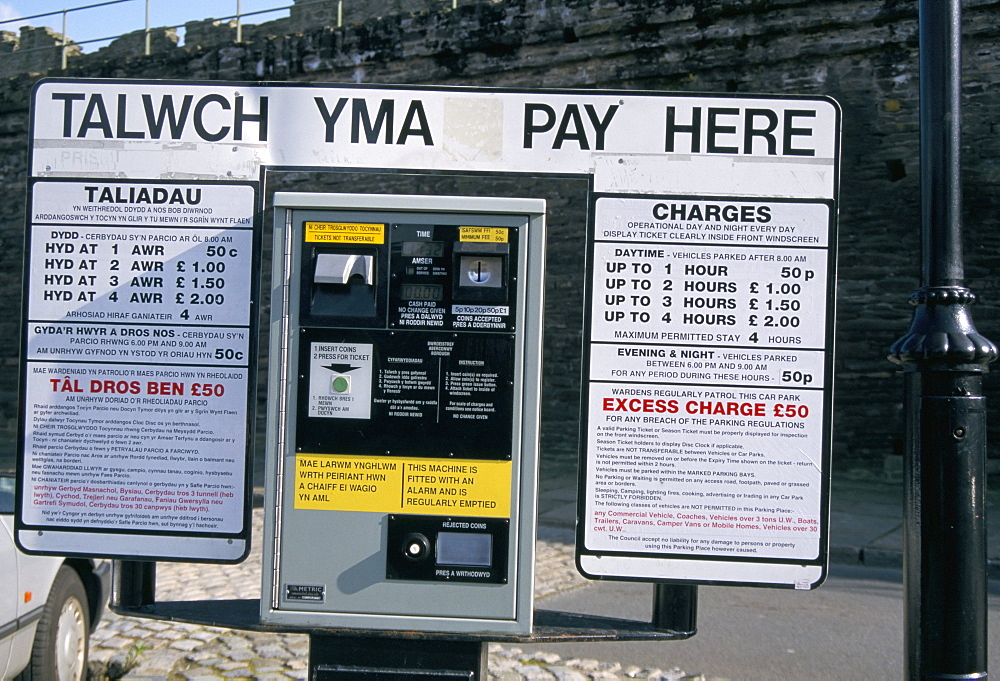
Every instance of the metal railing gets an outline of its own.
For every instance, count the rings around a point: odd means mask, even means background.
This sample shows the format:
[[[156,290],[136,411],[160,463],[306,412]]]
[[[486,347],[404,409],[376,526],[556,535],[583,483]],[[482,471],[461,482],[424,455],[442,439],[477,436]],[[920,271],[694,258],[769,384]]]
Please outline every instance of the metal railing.
[[[145,6],[145,23],[144,28],[145,38],[144,55],[150,56],[152,44],[152,28],[150,22],[152,0],[103,0],[105,1],[50,12],[18,17],[0,21],[0,29],[9,24],[53,17],[61,17],[60,45],[62,56],[61,68],[66,69],[70,47],[107,42],[123,37],[131,32],[77,41],[69,39],[68,32],[69,17],[72,13],[124,4],[143,2]],[[219,18],[220,21],[236,20],[236,42],[242,41],[242,27],[244,18],[278,11],[289,10],[293,7],[302,7],[321,3],[327,0],[316,0],[295,5],[282,5],[244,13],[241,7],[241,0],[234,0],[236,7],[235,14]],[[20,49],[8,54],[14,54],[52,49],[48,46]],[[170,26],[161,26],[155,28],[168,30],[182,28],[184,23]],[[338,18],[342,15],[338,7]],[[342,5],[342,0],[337,2]]]
[[[60,10],[8,19],[0,21],[0,31],[7,25],[51,17],[61,17],[61,28],[60,43],[54,47],[61,48],[61,68],[66,70],[68,58],[71,48],[92,44],[108,42],[128,35],[132,32],[78,41],[68,38],[68,20],[71,13],[129,3],[143,2],[145,6],[145,40],[144,55],[150,56],[152,48],[152,31],[183,28],[185,24],[151,27],[150,22],[150,5],[156,0],[103,0],[105,1]],[[214,19],[224,22],[235,20],[236,35],[235,42],[242,42],[244,18],[323,4],[330,4],[332,0],[311,0],[294,4],[287,4],[246,12],[242,11],[241,0],[234,0],[236,9],[235,14]],[[32,48],[18,49],[0,56],[4,57],[33,52],[52,49],[53,45]],[[337,28],[341,28],[343,24],[344,0],[336,0],[337,10]],[[457,8],[458,0],[442,0],[442,4],[447,3],[453,9]]]

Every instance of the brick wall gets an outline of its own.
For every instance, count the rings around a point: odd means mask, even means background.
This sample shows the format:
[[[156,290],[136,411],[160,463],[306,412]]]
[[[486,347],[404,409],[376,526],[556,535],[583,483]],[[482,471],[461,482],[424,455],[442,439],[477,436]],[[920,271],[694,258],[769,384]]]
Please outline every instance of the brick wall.
[[[362,19],[345,1],[345,27],[336,29],[336,2],[299,7],[291,18],[244,28],[242,44],[234,44],[235,27],[214,21],[188,23],[185,47],[179,47],[162,30],[148,58],[133,35],[93,55],[73,55],[65,72],[24,67],[6,36],[0,59],[0,177],[6,201],[0,202],[0,290],[7,293],[0,302],[0,409],[9,420],[14,416],[27,131],[27,94],[37,75],[188,79],[217,79],[627,89],[829,95],[839,100],[844,112],[836,380],[835,455],[838,466],[880,465],[885,455],[900,451],[902,384],[885,358],[886,348],[909,327],[908,296],[919,284],[916,2],[884,0],[461,0],[457,9],[437,0],[385,0],[385,10]],[[981,333],[1000,342],[1000,42],[1000,2],[968,0],[965,4],[964,168],[967,283],[981,298],[972,312]],[[503,188],[513,194],[542,195],[550,201],[550,256],[546,311],[544,445],[546,456],[568,462],[576,452],[584,214],[574,189],[554,181]],[[473,180],[435,179],[433,190],[476,193],[482,188]],[[343,180],[296,174],[281,180],[297,191]],[[1000,395],[1000,383],[991,375],[986,379],[989,397]],[[997,432],[1000,415],[994,406],[989,417]],[[398,177],[384,186],[398,190]]]

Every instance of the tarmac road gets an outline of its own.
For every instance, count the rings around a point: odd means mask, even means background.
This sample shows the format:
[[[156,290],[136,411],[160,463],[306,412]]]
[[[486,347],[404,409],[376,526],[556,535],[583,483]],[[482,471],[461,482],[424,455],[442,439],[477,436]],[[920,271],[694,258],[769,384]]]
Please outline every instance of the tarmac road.
[[[904,594],[900,570],[841,565],[834,565],[826,584],[810,592],[771,589],[720,587],[699,587],[698,633],[690,640],[658,643],[630,642],[519,646],[527,653],[544,649],[566,658],[587,657],[667,669],[678,667],[689,675],[703,674],[706,678],[747,681],[860,680],[903,678],[904,658],[903,622]],[[646,584],[605,581],[547,598],[538,607],[647,620],[650,616],[653,586]],[[1000,582],[989,583],[989,669],[1000,670]]]

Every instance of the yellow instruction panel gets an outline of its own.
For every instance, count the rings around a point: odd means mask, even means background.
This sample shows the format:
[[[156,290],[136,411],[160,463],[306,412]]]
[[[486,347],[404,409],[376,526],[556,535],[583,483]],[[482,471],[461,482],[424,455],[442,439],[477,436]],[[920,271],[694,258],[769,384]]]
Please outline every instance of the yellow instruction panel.
[[[498,227],[461,226],[459,232],[459,240],[462,242],[485,243],[509,243],[508,228]]]
[[[376,224],[337,222],[306,222],[304,238],[306,242],[320,242],[346,244],[383,244],[385,236],[385,224]]]
[[[442,459],[432,458],[299,454],[296,458],[294,508],[299,509],[435,515],[455,515],[500,518],[510,518],[512,462],[508,461]]]

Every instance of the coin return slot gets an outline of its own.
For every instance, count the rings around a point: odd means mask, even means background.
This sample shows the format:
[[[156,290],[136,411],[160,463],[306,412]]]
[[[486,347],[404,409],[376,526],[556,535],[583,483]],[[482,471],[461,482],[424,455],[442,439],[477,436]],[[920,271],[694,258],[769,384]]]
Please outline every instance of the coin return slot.
[[[449,565],[487,567],[492,564],[492,534],[472,533],[439,532],[437,538],[437,549],[436,564],[441,565]]]

